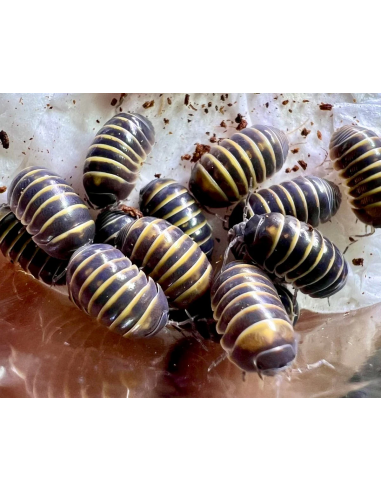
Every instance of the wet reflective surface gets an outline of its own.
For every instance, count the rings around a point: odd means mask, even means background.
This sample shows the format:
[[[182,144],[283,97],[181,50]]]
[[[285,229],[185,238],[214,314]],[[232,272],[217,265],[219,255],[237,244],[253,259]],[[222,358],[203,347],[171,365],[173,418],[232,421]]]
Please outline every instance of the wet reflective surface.
[[[240,371],[226,359],[213,369],[207,370],[223,354],[219,344],[209,340],[199,341],[189,334],[182,335],[172,328],[165,329],[164,333],[153,339],[134,341],[126,340],[109,332],[73,306],[66,296],[35,280],[1,258],[0,263],[1,278],[0,283],[0,396],[5,397],[342,397],[372,397],[381,395],[381,337],[379,305],[346,314],[328,315],[314,314],[304,311],[296,328],[300,338],[298,355],[293,368],[272,378],[266,376],[263,381],[255,374],[246,374],[245,379]],[[330,364],[314,364],[324,359]]]

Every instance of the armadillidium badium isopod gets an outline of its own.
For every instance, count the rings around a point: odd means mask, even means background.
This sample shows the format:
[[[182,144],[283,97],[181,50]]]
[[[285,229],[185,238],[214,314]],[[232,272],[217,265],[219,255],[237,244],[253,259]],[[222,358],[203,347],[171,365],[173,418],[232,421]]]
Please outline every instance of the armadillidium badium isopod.
[[[206,294],[210,288],[212,268],[206,256],[192,239],[180,229],[165,220],[151,217],[143,217],[124,227],[117,237],[116,246],[135,264],[156,281],[162,288],[170,303],[173,307],[186,308]]]
[[[163,179],[156,179],[147,184],[140,192],[140,208],[144,215],[165,219],[172,224],[180,228],[184,233],[189,235],[199,246],[202,251],[209,257],[212,254],[214,242],[212,236],[212,230],[195,199],[190,194],[186,188],[174,180],[161,178]]]
[[[112,331],[126,337],[150,337],[158,333],[168,323],[168,302],[160,286],[158,285],[119,251],[110,245],[106,244],[95,244],[79,248],[69,261],[67,273],[67,284],[70,298],[75,305],[106,326]]]
[[[234,134],[229,138],[222,140],[220,144],[211,148],[210,152],[204,154],[192,170],[189,186],[192,193],[201,204],[214,207],[223,207],[234,203],[247,195],[251,181],[254,188],[280,170],[286,160],[289,148],[287,137],[283,132],[275,128],[263,125],[255,125]]]
[[[10,209],[26,228],[27,232],[33,236],[33,241],[50,256],[62,259],[69,259],[73,252],[80,247],[93,241],[95,232],[95,224],[91,217],[87,206],[68,183],[56,173],[41,167],[27,167],[14,178],[8,191]]]
[[[279,213],[270,213],[262,215],[255,215],[248,221],[234,226],[229,232],[229,239],[245,243],[245,251],[254,262],[270,273],[275,273],[277,277],[281,278],[303,293],[315,298],[322,298],[331,296],[343,288],[347,280],[348,266],[344,256],[332,242],[311,226],[302,222],[291,216],[285,216]]]
[[[259,267],[238,261],[226,265],[213,282],[211,293],[212,307],[217,325],[217,332],[222,334],[221,345],[228,354],[228,358],[242,370],[250,372],[256,371],[260,373],[272,375],[290,365],[296,356],[297,344],[292,324],[274,286],[268,277]]]
[[[68,262],[50,256],[44,251],[36,245],[31,236],[26,229],[16,217],[7,205],[2,205],[0,208],[0,249],[3,255],[13,263],[19,265],[27,273],[48,285],[64,285],[66,280],[64,272]]]
[[[330,156],[335,170],[339,171],[339,175],[344,181],[352,210],[360,221],[375,228],[381,227],[381,137],[371,130],[358,126],[347,125],[338,129],[332,136],[330,143]]]
[[[90,205],[94,208],[102,208],[127,198],[133,189],[139,175],[141,166],[151,151],[155,140],[155,134],[153,126],[149,120],[141,115],[133,113],[120,113],[107,121],[97,134],[87,153],[83,174],[83,183]]]

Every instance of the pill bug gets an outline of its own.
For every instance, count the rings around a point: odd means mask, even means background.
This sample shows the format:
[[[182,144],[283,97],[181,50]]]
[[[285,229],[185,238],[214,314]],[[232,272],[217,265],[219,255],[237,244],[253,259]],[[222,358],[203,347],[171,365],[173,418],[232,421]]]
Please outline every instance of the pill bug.
[[[95,224],[86,205],[67,182],[56,173],[42,167],[32,167],[24,168],[14,179],[9,188],[9,204],[12,211],[15,215],[26,227],[27,232],[33,236],[33,241],[49,255],[61,259],[69,259],[72,253],[80,247],[93,241],[95,230]]]
[[[126,225],[131,223],[135,221],[137,217],[125,212],[122,210],[103,210],[98,216],[95,223],[96,228],[96,232],[94,242],[99,243],[109,244],[115,247],[116,238],[121,229]]]
[[[133,113],[120,113],[107,121],[97,134],[88,150],[84,166],[83,183],[90,205],[94,208],[103,208],[120,200],[126,199],[133,189],[137,180],[141,166],[151,151],[155,140],[155,134],[153,126],[149,120],[141,115]]]
[[[342,254],[334,244],[317,230],[291,216],[285,216],[279,213],[270,213],[262,215],[255,215],[249,221],[234,226],[229,232],[229,239],[245,243],[247,253],[256,264],[264,268],[267,272],[274,273],[300,291],[314,298],[322,298],[331,296],[343,288],[347,280],[348,266]]]
[[[212,268],[206,256],[195,242],[177,227],[164,220],[151,217],[143,217],[121,229],[115,245],[135,264],[156,281],[162,288],[170,303],[173,307],[186,308],[206,294],[209,290],[211,279]]]
[[[346,186],[350,204],[353,211],[360,221],[376,228],[381,227],[381,138],[373,131],[363,127],[346,125],[338,129],[332,136],[330,143],[330,156],[334,168],[343,179]]]
[[[217,332],[222,334],[221,344],[231,361],[244,371],[256,371],[270,375],[290,365],[296,356],[297,344],[292,324],[274,286],[267,275],[259,267],[239,261],[235,261],[226,265],[214,280],[211,290],[212,307],[217,324]]]
[[[290,291],[287,287],[282,284],[274,283],[274,286],[283,305],[294,327],[299,319],[300,311],[299,305],[297,300]]]
[[[3,255],[13,263],[18,264],[27,273],[48,285],[61,285],[65,284],[65,277],[63,274],[67,265],[67,261],[57,259],[50,256],[46,253],[33,242],[32,237],[6,204],[0,207],[0,249]]]
[[[70,298],[74,304],[114,332],[126,337],[150,337],[156,334],[167,324],[169,307],[167,300],[161,288],[118,250],[107,244],[92,244],[79,249],[73,255],[69,262],[67,273],[67,284]]]
[[[251,218],[254,215],[259,215],[272,212],[276,212],[296,217],[300,221],[305,222],[315,227],[330,220],[337,212],[341,203],[341,193],[338,186],[332,182],[324,179],[313,176],[299,177],[268,188],[262,189],[250,194],[247,204],[247,218]],[[243,221],[242,220],[246,199],[242,199],[235,207],[232,212],[229,219],[229,228]]]
[[[234,134],[229,138],[222,140],[220,144],[211,148],[210,152],[204,154],[192,170],[190,182],[190,190],[199,202],[204,205],[216,207],[223,207],[236,202],[247,195],[251,180],[254,188],[281,169],[287,157],[289,147],[286,135],[281,131],[273,127],[262,125],[255,125]]]
[[[146,185],[140,192],[140,208],[145,216],[151,216],[164,219],[181,229],[184,233],[189,235],[199,246],[202,251],[210,258],[213,250],[214,242],[212,236],[212,230],[198,204],[185,187],[171,179],[155,179]]]

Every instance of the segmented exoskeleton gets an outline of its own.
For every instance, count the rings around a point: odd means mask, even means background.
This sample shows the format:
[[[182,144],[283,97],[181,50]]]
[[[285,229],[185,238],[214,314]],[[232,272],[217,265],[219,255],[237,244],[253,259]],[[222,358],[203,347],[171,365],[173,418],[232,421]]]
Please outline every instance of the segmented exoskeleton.
[[[124,227],[117,237],[116,246],[135,264],[156,281],[162,287],[172,306],[180,308],[186,308],[207,293],[210,288],[212,268],[206,256],[192,239],[177,227],[164,220],[151,217],[143,217]]]
[[[262,189],[250,194],[248,201],[244,198],[236,205],[231,214],[229,220],[229,226],[230,228],[242,221],[245,205],[247,202],[247,218],[257,215],[274,212],[292,216],[315,227],[330,220],[337,212],[341,203],[341,194],[338,186],[330,181],[313,176],[301,177],[288,181],[283,182],[277,185]]]
[[[162,178],[153,180],[140,191],[140,208],[144,215],[165,219],[172,224],[180,228],[184,233],[189,235],[199,246],[202,251],[210,258],[213,250],[214,242],[212,236],[212,230],[198,204],[185,187],[176,182],[175,180]]]
[[[338,129],[332,136],[330,143],[330,156],[335,170],[339,171],[339,175],[344,181],[352,210],[361,222],[376,228],[381,227],[381,137],[371,130],[357,126],[346,125]]]
[[[239,261],[235,261],[226,265],[213,282],[211,293],[212,307],[217,324],[217,332],[223,334],[221,344],[231,361],[244,371],[256,371],[267,374],[272,374],[290,365],[295,358],[297,347],[296,339],[292,324],[273,284],[268,277],[259,267]]]
[[[64,285],[66,280],[64,272],[67,265],[67,261],[51,257],[44,251],[36,245],[31,236],[26,229],[16,217],[7,205],[2,205],[0,208],[0,249],[3,255],[13,263],[18,264],[25,272],[30,274],[35,278],[49,285]]]
[[[248,221],[234,226],[229,232],[229,238],[238,242],[244,242],[246,251],[252,260],[267,271],[288,282],[303,293],[315,298],[322,298],[331,296],[343,288],[347,280],[348,266],[342,254],[334,244],[317,230],[291,216],[285,216],[279,213],[270,213],[262,215],[255,215]]]
[[[286,135],[281,131],[275,128],[263,125],[255,125],[234,134],[229,138],[222,140],[220,144],[212,147],[210,152],[204,154],[192,170],[189,186],[192,193],[201,204],[216,207],[221,207],[229,205],[238,201],[248,193],[251,181],[254,188],[281,169],[287,157],[289,147]]]
[[[97,134],[88,151],[84,167],[83,182],[89,202],[93,208],[102,208],[127,198],[133,189],[139,174],[141,166],[151,151],[155,140],[155,134],[153,126],[149,120],[141,115],[133,113],[120,113],[107,121]]]
[[[87,206],[68,183],[56,173],[41,167],[27,167],[13,179],[8,192],[10,209],[26,228],[27,232],[33,236],[33,241],[50,256],[62,259],[69,259],[73,252],[80,247],[93,241],[95,230],[95,224],[91,217]]]
[[[106,244],[93,244],[79,249],[70,260],[67,272],[67,284],[70,298],[78,307],[113,331],[125,337],[149,337],[158,333],[168,323],[168,302],[160,286],[158,285],[119,251],[110,245]]]

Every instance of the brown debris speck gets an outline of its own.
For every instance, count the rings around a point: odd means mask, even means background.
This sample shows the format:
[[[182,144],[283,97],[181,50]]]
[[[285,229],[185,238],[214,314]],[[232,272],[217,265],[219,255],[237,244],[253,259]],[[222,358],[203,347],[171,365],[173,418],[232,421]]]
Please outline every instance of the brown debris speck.
[[[230,108],[233,104],[232,103],[228,103],[228,105]]]
[[[309,100],[305,99],[301,102],[305,103],[309,102]]]
[[[202,156],[204,154],[210,151],[210,146],[208,145],[201,144],[197,143],[196,146],[195,152],[194,152],[192,157],[191,162],[197,162]]]
[[[319,106],[320,110],[328,110],[328,111],[332,110],[333,106],[332,104],[322,103]]]
[[[184,104],[187,106],[189,103],[190,95],[188,94],[186,94],[184,100]]]
[[[293,112],[291,109],[287,110],[291,113]]]
[[[150,108],[154,106],[154,100],[150,101],[147,101],[142,105],[144,109]]]
[[[111,102],[111,106],[115,106],[117,103],[118,102],[116,98],[113,98]]]
[[[265,104],[266,108],[270,107],[269,106],[269,104],[267,101]]]
[[[317,136],[319,140],[322,140],[322,134],[318,129],[317,131]]]
[[[289,101],[290,100],[284,100],[282,103],[282,105],[287,105]]]
[[[189,160],[191,159],[191,155],[190,154],[186,154],[182,156],[181,155],[181,160]]]
[[[96,122],[99,123],[100,123],[100,120],[97,119]]]
[[[204,111],[206,113],[208,113],[209,112],[207,108],[205,108]]]
[[[192,110],[197,111],[197,109],[191,104],[189,104],[189,106]]]
[[[225,121],[223,120],[220,124],[221,127],[226,128],[227,126]]]
[[[235,122],[238,123],[238,126],[235,128],[239,131],[247,127],[247,122],[242,116],[239,112],[236,118],[235,117]]]
[[[221,100],[224,101],[225,101],[225,96],[223,95],[221,95]]]
[[[159,179],[161,176],[161,174],[160,173],[156,173],[155,175],[154,173],[154,177]]]
[[[216,143],[217,141],[217,140],[216,136],[212,136],[210,139],[211,144],[212,143]]]
[[[297,161],[300,166],[301,166],[303,170],[306,170],[307,166],[307,163],[305,161],[301,160]]]
[[[120,210],[129,215],[137,219],[143,217],[143,213],[138,209],[130,206],[124,205],[120,205],[119,208]]]
[[[166,118],[164,118],[164,124],[169,124],[170,120]]]
[[[76,104],[76,100],[73,100],[73,104],[75,105]]]
[[[0,133],[0,141],[4,149],[8,149],[9,147],[9,138],[7,134],[4,130],[1,130]]]
[[[171,98],[168,97],[167,100],[167,102],[170,106],[172,103],[172,102]]]
[[[364,259],[362,258],[355,258],[351,260],[353,261],[352,262],[354,266],[363,266],[364,262]]]
[[[289,173],[293,170],[290,168],[286,168],[285,171],[287,173]]]
[[[311,131],[312,130],[308,130],[305,128],[301,131],[301,135],[305,137],[309,136],[308,135]]]
[[[212,102],[208,102],[208,106],[209,108],[212,107]]]
[[[300,169],[298,165],[294,165],[292,169],[293,172],[296,172]]]
[[[1,188],[0,186],[0,193],[4,193],[7,189],[7,187],[6,186],[2,186]]]
[[[293,154],[295,154],[299,152],[299,148],[294,148],[296,149],[292,149],[291,152]]]

